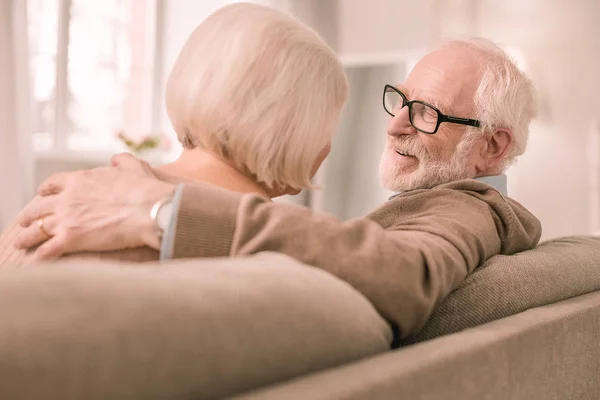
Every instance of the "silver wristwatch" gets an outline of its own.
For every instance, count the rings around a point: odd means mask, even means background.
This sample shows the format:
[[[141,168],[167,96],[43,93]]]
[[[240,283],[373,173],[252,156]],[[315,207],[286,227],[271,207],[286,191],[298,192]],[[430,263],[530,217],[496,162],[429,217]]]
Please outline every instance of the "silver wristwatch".
[[[150,212],[150,217],[153,222],[156,229],[157,234],[158,238],[162,240],[164,233],[168,228],[169,223],[171,219],[173,207],[173,196],[169,196],[162,199],[156,202],[153,206]]]

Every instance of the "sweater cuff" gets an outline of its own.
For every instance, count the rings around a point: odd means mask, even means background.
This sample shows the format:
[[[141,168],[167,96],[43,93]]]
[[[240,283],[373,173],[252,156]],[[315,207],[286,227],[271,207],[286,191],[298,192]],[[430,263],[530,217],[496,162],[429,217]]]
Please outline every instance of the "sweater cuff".
[[[175,239],[176,219],[176,215],[178,214],[181,195],[184,185],[180,183],[176,189],[172,201],[172,207],[170,211],[169,222],[165,231],[161,242],[160,253],[160,260],[162,261],[169,260],[173,258],[173,246]]]
[[[242,195],[220,188],[208,185],[184,185],[180,188],[181,194],[176,217],[172,258],[187,258],[210,257],[229,256],[235,230],[238,207]]]

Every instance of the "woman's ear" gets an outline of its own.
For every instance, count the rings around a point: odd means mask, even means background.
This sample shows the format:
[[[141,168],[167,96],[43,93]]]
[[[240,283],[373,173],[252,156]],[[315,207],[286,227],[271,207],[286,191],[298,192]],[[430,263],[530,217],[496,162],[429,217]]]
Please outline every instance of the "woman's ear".
[[[480,159],[476,166],[479,171],[485,173],[499,173],[502,171],[496,171],[510,149],[513,141],[513,135],[511,130],[503,128],[497,130],[490,134],[486,135],[484,147],[482,146]]]

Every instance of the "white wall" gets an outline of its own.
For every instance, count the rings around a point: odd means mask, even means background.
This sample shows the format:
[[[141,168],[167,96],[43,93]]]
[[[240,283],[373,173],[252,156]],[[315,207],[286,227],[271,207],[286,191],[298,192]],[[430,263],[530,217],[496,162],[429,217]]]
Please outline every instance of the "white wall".
[[[338,0],[338,28],[337,49],[341,55],[363,54],[368,53],[378,54],[401,53],[417,50],[429,45],[433,40],[436,32],[434,21],[436,1],[430,0],[409,1],[405,0]]]
[[[419,50],[414,45],[431,46],[442,37],[477,35],[485,36],[522,54],[527,69],[540,91],[541,118],[533,127],[527,152],[509,172],[509,192],[540,218],[544,228],[543,238],[589,233],[591,225],[590,166],[587,150],[590,121],[600,117],[600,25],[596,22],[600,14],[600,2],[593,0],[538,0],[516,1],[474,0],[439,0],[433,3],[435,14],[428,20],[420,17],[431,7],[431,2],[414,2],[377,0],[366,2],[352,0],[339,2],[337,46],[340,53],[352,62],[387,62],[379,56],[384,52],[396,52],[399,58]],[[372,69],[361,68],[350,75],[353,92],[360,91],[364,96],[361,104],[352,103],[343,126],[351,126],[353,145],[363,153],[353,160],[335,160],[335,148],[331,163],[327,165],[330,184],[347,188],[339,191],[329,188],[333,198],[327,205],[331,211],[344,216],[353,216],[361,210],[367,210],[379,196],[377,189],[372,187],[366,177],[372,174],[378,144],[363,141],[369,132],[382,129],[377,116],[380,111],[369,102],[380,100],[371,97],[368,83],[372,76]],[[348,179],[362,182],[364,191],[349,194]],[[351,174],[349,179],[338,174]],[[341,151],[349,152],[347,144]],[[341,195],[348,201],[342,204]],[[421,33],[416,38],[411,32]],[[361,55],[347,58],[348,54]]]
[[[365,215],[387,200],[391,193],[380,186],[378,175],[378,165],[385,143],[387,118],[382,106],[382,92],[385,84],[392,84],[404,80],[405,70],[403,65],[385,65],[370,67],[355,67],[347,69],[351,89],[349,101],[344,111],[340,128],[333,143],[332,151],[325,169],[325,176],[323,193],[325,205],[324,210],[345,219]]]
[[[217,9],[230,2],[226,0],[204,0],[200,1],[196,0],[161,0],[160,4],[162,15],[161,28],[159,34],[159,44],[161,51],[159,70],[159,81],[158,86],[159,90],[157,94],[160,107],[160,116],[158,122],[159,129],[165,132],[174,133],[164,106],[164,90],[168,76],[185,42],[194,29],[207,17]],[[181,148],[174,146],[175,153]]]
[[[320,32],[326,39],[354,67],[348,68],[351,85],[351,98],[322,177],[325,187],[318,195],[321,208],[345,218],[364,214],[386,198],[388,193],[379,187],[376,171],[385,133],[385,118],[380,108],[380,85],[393,79],[392,61],[406,61],[406,54],[418,53],[437,42],[440,36],[474,34],[486,36],[521,52],[532,77],[540,89],[543,108],[542,119],[533,127],[527,152],[509,172],[509,192],[539,216],[544,226],[544,238],[590,232],[592,211],[588,135],[591,119],[600,119],[600,7],[598,0],[418,0],[259,0],[264,4],[272,4],[297,15]],[[168,73],[187,37],[202,20],[228,0],[158,0],[162,8],[162,20],[157,86],[163,90]],[[92,162],[80,165],[54,158],[38,163],[35,170],[37,183],[54,171],[96,165]],[[11,99],[6,107],[1,107],[3,148],[22,146],[11,139],[13,113]],[[173,131],[164,110],[164,91],[160,90],[156,124],[159,129]],[[3,199],[0,207],[18,209],[21,200]],[[10,150],[0,161],[3,166],[17,153]],[[14,177],[4,173],[1,178],[14,186]],[[364,63],[376,63],[376,67],[364,67]],[[0,85],[10,85],[11,80],[0,81]],[[5,48],[11,43],[3,41]]]
[[[591,120],[600,116],[600,101],[598,95],[600,88],[600,26],[597,21],[600,11],[600,2],[593,0],[533,0],[514,2],[499,2],[492,0],[479,0],[478,34],[520,49],[527,62],[530,74],[538,86],[544,107],[541,119],[532,130],[527,152],[509,174],[514,178],[509,187],[513,195],[541,219],[545,238],[590,232],[590,190],[589,179],[590,169],[586,148]]]
[[[376,170],[385,132],[385,116],[381,115],[379,94],[381,82],[392,79],[390,63],[430,47],[442,37],[473,34],[485,36],[522,52],[532,78],[540,88],[544,108],[541,121],[533,127],[528,151],[509,172],[509,190],[514,197],[533,211],[543,221],[544,238],[590,232],[590,202],[589,167],[586,155],[586,143],[590,119],[600,117],[600,78],[600,25],[596,22],[600,13],[600,2],[593,0],[534,0],[512,1],[480,0],[369,0],[264,0],[265,4],[274,4],[297,15],[320,32],[341,55],[355,67],[370,62],[380,63],[380,67],[349,69],[352,97],[344,115],[344,120],[322,179],[327,187],[319,195],[319,204],[326,210],[343,217],[359,215],[373,208],[387,193],[378,186]],[[219,5],[219,1],[164,0],[163,54],[161,79],[163,83],[184,41],[195,26]],[[160,126],[169,131],[170,125],[163,111]]]
[[[0,61],[0,119],[0,186],[2,190],[0,198],[0,230],[11,221],[31,197],[34,192],[32,181],[32,154],[30,146],[29,101],[28,62],[26,36],[26,5],[24,1],[17,0],[0,1]]]

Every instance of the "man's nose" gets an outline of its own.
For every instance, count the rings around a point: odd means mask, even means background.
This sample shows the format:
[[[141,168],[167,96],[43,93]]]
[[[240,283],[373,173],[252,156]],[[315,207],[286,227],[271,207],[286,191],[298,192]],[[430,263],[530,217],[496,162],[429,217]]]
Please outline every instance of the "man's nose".
[[[388,135],[395,136],[411,134],[416,134],[418,131],[411,125],[409,115],[409,107],[407,106],[401,107],[403,108],[398,107],[394,109],[395,116],[391,117],[389,120],[387,130]]]

